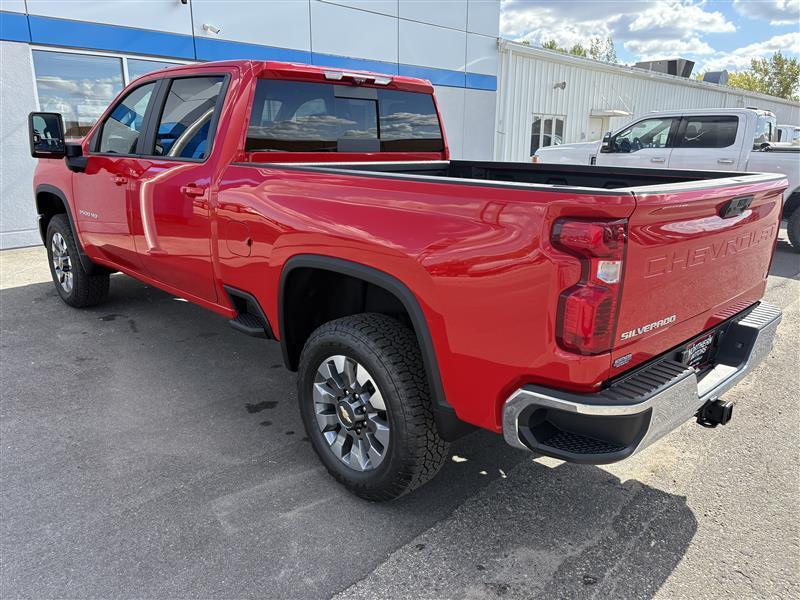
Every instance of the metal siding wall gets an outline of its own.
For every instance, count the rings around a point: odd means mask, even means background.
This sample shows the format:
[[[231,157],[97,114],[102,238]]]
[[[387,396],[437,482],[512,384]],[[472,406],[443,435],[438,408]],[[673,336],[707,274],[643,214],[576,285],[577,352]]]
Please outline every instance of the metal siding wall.
[[[660,110],[706,107],[711,108],[756,106],[774,112],[780,123],[800,123],[800,104],[721,87],[717,89],[707,84],[697,85],[690,82],[632,72],[622,67],[610,67],[572,59],[515,44],[507,44],[500,53],[495,149],[496,160],[529,161],[530,132],[533,114],[565,115],[565,143],[583,142],[588,131],[590,114],[593,109],[628,110],[633,116],[610,118],[610,126],[614,130],[644,113]],[[553,89],[554,85],[562,81],[568,82],[565,90]]]

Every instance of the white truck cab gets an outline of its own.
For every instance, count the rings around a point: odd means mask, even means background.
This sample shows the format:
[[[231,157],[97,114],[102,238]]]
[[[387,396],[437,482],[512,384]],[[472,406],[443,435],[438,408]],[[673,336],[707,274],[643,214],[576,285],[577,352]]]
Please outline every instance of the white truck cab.
[[[784,198],[784,217],[788,222],[788,233],[793,247],[800,252],[800,146],[783,143],[777,144],[778,128],[774,114],[768,111],[746,108],[722,108],[718,109],[699,109],[653,112],[640,117],[617,131],[607,133],[601,141],[550,146],[538,149],[531,160],[544,163],[585,164],[638,168],[669,168],[698,170],[763,172],[784,174],[790,183]]]

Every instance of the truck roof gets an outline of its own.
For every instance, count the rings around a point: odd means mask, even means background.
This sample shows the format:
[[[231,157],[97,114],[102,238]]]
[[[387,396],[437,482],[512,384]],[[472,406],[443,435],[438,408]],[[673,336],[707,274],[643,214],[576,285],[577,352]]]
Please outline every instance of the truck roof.
[[[775,116],[771,111],[759,109],[742,107],[743,108],[702,108],[680,109],[649,111],[648,115],[656,114],[669,116],[680,115],[716,115],[737,114],[739,115],[749,113],[753,113],[757,115]]]
[[[168,68],[156,73],[160,74],[212,67],[250,69],[259,77],[305,81],[334,82],[340,81],[363,85],[427,93],[433,93],[434,89],[430,81],[418,78],[346,68],[330,67],[288,62],[252,60],[230,60],[187,64]]]

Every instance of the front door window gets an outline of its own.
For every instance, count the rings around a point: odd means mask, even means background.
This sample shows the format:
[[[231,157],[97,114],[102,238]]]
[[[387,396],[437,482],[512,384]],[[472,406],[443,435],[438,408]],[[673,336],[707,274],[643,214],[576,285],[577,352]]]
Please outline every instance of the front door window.
[[[156,85],[155,81],[136,88],[127,94],[114,108],[111,113],[102,124],[98,152],[103,153],[129,155],[137,153],[137,145],[144,126],[145,114]]]
[[[631,153],[647,148],[666,148],[669,140],[669,134],[675,119],[671,118],[654,118],[637,122],[622,131],[612,138],[612,148],[614,152],[623,153]]]

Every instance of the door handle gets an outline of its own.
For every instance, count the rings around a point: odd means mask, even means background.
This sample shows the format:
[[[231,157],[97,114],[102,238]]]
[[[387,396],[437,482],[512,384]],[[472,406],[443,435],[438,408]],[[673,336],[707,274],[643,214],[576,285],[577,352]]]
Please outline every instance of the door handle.
[[[113,176],[112,179],[113,183],[119,186],[124,185],[128,183],[128,178],[127,178],[123,176]]]
[[[731,159],[722,158],[717,160],[718,164],[733,164],[735,160]]]
[[[652,157],[650,160],[651,162],[656,163],[664,163],[666,162],[666,158],[664,157]]]
[[[189,184],[181,187],[180,189],[183,194],[188,197],[192,198],[196,198],[201,197],[205,195],[206,189],[202,187],[198,186],[194,184]]]

